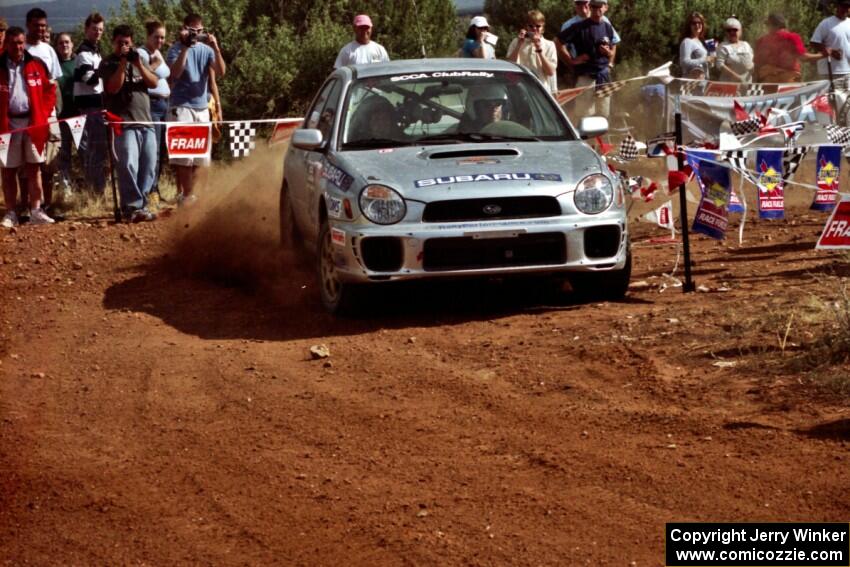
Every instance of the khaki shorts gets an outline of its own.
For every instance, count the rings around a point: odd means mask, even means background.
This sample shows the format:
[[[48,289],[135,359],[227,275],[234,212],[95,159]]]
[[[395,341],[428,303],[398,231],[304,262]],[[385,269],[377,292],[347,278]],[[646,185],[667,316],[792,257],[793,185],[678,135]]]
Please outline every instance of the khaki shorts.
[[[180,106],[176,107],[170,107],[167,114],[166,121],[171,122],[198,123],[206,123],[210,122],[210,114],[208,109],[199,110],[187,107]],[[169,164],[179,166],[210,166],[210,158],[169,158]]]
[[[20,167],[25,163],[33,164],[42,163],[45,161],[44,155],[37,152],[26,131],[12,132],[9,142],[9,146],[5,161],[2,163],[2,167],[12,169]],[[21,118],[10,118],[10,128],[13,130],[29,127],[29,117]]]

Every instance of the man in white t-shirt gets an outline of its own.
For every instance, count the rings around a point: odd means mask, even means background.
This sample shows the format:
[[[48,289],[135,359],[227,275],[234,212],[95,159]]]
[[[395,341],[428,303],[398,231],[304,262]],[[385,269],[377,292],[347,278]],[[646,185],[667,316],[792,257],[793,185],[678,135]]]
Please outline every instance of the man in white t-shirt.
[[[850,10],[850,0],[837,0],[835,15],[822,20],[815,30],[810,40],[812,48],[824,54],[828,57],[818,61],[818,72],[821,78],[828,78],[830,73],[829,64],[834,78],[841,78],[850,74],[850,62],[848,58],[850,54],[847,49],[850,44],[850,19],[847,14]]]
[[[385,62],[390,60],[385,48],[376,42],[371,41],[372,27],[372,21],[368,15],[357,15],[354,19],[353,25],[355,34],[355,40],[344,46],[339,53],[334,64],[334,68],[351,65]]]
[[[39,8],[33,8],[26,14],[26,23],[27,31],[25,49],[29,54],[42,60],[47,67],[52,82],[56,82],[63,75],[58,56],[50,44],[42,41],[42,37],[48,28],[46,12]]]

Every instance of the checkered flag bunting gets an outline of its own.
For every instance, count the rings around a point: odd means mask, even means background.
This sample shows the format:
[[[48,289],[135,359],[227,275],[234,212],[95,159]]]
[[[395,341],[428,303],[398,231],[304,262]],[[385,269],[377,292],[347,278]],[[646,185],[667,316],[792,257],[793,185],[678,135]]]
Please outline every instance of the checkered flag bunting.
[[[627,135],[620,143],[617,157],[622,161],[632,161],[636,159],[639,153],[636,141],[631,135]]]
[[[805,146],[801,146],[787,149],[783,152],[783,181],[787,181],[791,180],[808,152],[809,148]]]
[[[755,117],[745,120],[737,121],[731,123],[731,130],[733,134],[739,137],[751,134],[754,134],[759,132],[761,125],[759,118]]]
[[[627,81],[618,81],[616,82],[603,84],[596,87],[594,94],[595,98],[603,98],[607,97],[624,87]]]
[[[850,141],[850,127],[843,127],[832,124],[826,126],[827,135],[830,142],[837,145],[847,145]]]
[[[680,79],[679,82],[680,95],[691,95],[703,85],[703,81],[695,80],[686,80]]]
[[[757,182],[751,171],[747,168],[747,152],[742,150],[735,150],[733,151],[728,151],[722,154],[723,158],[730,163],[731,167],[753,184],[757,184]]]
[[[740,84],[738,88],[738,96],[746,97],[753,96],[761,96],[766,94],[766,90],[763,84],[753,83],[755,84]]]
[[[246,157],[255,147],[254,139],[256,135],[256,128],[253,127],[251,122],[236,122],[231,125],[230,134],[231,132],[230,148],[234,157]]]

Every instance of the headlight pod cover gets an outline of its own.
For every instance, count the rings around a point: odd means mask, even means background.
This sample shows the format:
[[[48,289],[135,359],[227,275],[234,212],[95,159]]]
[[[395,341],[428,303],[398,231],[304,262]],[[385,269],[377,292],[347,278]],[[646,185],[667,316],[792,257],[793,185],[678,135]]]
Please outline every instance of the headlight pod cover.
[[[388,187],[381,185],[368,185],[362,189],[359,198],[359,204],[361,211],[367,219],[376,224],[385,225],[393,224],[402,220],[406,214],[406,203],[399,193]]]
[[[594,174],[584,178],[578,185],[574,194],[574,201],[578,210],[586,214],[597,214],[603,212],[611,205],[614,195],[614,189],[610,179],[601,174]]]

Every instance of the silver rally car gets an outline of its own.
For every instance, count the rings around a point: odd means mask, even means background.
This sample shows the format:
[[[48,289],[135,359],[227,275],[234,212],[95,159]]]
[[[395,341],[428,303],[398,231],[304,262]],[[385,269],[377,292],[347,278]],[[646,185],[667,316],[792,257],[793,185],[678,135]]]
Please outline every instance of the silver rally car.
[[[474,59],[425,59],[338,68],[321,87],[301,128],[295,131],[286,155],[280,202],[281,236],[286,246],[302,246],[315,255],[323,305],[333,313],[354,307],[364,284],[407,279],[528,274],[568,276],[574,290],[599,298],[620,299],[627,291],[631,265],[624,196],[620,180],[582,139],[606,133],[608,125],[603,117],[584,117],[577,132],[553,98],[528,70],[510,62]]]

